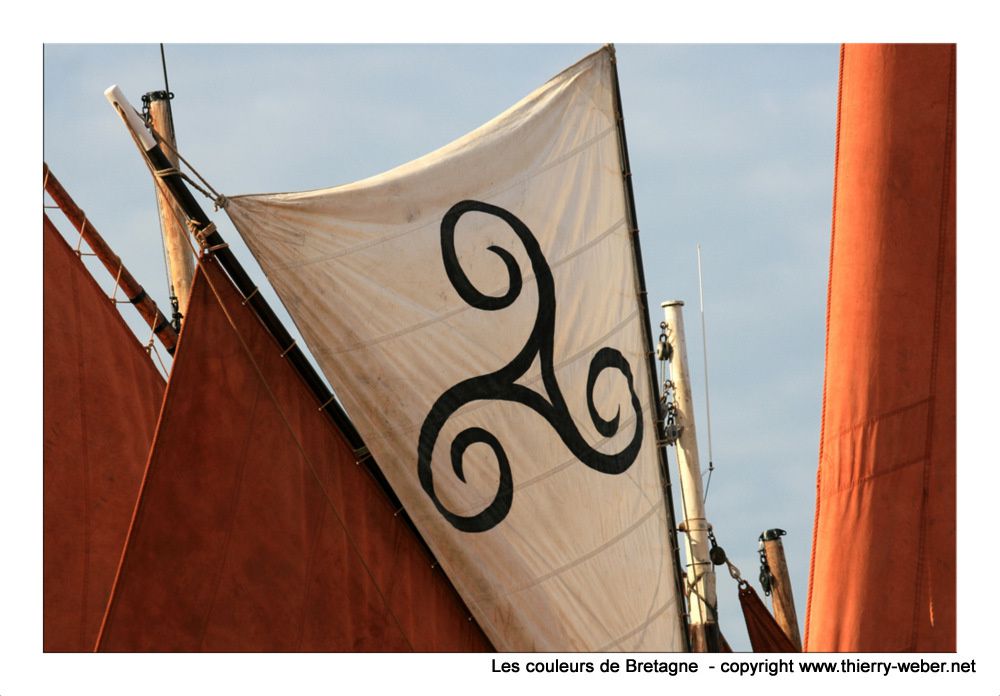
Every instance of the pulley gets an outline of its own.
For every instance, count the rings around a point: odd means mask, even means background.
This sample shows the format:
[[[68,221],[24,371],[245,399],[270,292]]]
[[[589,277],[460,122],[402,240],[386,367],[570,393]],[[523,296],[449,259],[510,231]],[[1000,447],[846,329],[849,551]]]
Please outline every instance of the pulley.
[[[670,361],[672,358],[673,349],[667,339],[666,330],[667,326],[665,322],[660,322],[661,332],[658,339],[656,351],[656,356],[659,361]]]

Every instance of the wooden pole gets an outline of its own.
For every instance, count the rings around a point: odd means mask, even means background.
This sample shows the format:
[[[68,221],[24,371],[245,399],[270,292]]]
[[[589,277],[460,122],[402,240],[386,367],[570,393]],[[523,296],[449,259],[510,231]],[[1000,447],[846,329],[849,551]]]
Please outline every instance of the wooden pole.
[[[688,586],[693,588],[689,596],[689,607],[692,650],[698,652],[718,652],[721,646],[716,612],[717,600],[714,566],[709,557],[710,546],[708,536],[710,528],[705,513],[702,481],[698,452],[691,385],[689,376],[681,301],[662,302],[665,317],[667,340],[671,348],[670,378],[674,386],[674,400],[676,424],[682,428],[675,444],[680,476],[683,512],[682,530],[686,537],[687,572]]]
[[[320,409],[328,414],[354,450],[360,461],[371,462],[367,448],[348,416],[299,346],[260,292],[252,279],[235,256],[178,173],[165,173],[158,177],[183,212],[183,220],[189,221],[193,228],[193,235],[203,248],[203,253],[210,253],[216,259],[245,298],[246,304],[252,309],[283,351],[282,356],[291,363],[321,404]],[[105,90],[105,96],[123,122],[147,161],[153,172],[169,169],[170,165],[160,146],[147,130],[139,115],[123,95],[116,84]]]
[[[802,646],[791,583],[782,542],[780,537],[785,534],[784,530],[778,529],[771,529],[764,532],[761,536],[766,559],[771,575],[771,583],[770,590],[773,610],[776,621],[797,649],[801,652]]]
[[[83,212],[69,195],[45,163],[43,169],[43,187],[111,275],[117,279],[118,284],[125,296],[134,306],[159,339],[169,354],[173,354],[178,338],[177,334],[167,318],[161,313],[152,299],[124,266],[121,260],[107,244]],[[43,219],[43,225],[52,225],[46,215]]]
[[[182,315],[186,314],[195,267],[195,259],[191,252],[187,237],[188,233],[181,221],[185,219],[172,197],[157,180],[156,193],[164,244],[168,261],[169,271],[173,293],[177,297],[179,311]],[[162,91],[148,93],[151,126],[164,154],[173,167],[177,167],[179,163],[170,104],[172,94]]]

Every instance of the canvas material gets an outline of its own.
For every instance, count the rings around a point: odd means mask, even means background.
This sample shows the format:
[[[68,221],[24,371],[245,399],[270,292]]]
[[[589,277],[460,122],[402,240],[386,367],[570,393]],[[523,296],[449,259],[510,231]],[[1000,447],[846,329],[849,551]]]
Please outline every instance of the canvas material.
[[[368,471],[356,463],[351,449],[291,366],[280,356],[282,351],[217,265],[210,259],[201,261],[135,516],[100,638],[101,651],[486,651],[492,648],[449,582]]]
[[[817,505],[806,629],[807,651],[954,651],[956,617],[955,578],[956,357],[955,94],[955,46],[943,45],[847,45],[843,47],[829,294],[823,422],[817,488]]]
[[[232,197],[226,210],[283,301],[396,494],[494,645],[501,650],[680,650],[684,644],[653,425],[655,396],[651,393],[646,343],[622,177],[611,53],[603,49],[577,63],[484,126],[433,153],[378,176],[336,188],[300,193]]]
[[[54,226],[45,218],[43,237],[43,541],[43,647],[45,651],[92,651],[118,564],[163,397],[165,382],[114,306]]]

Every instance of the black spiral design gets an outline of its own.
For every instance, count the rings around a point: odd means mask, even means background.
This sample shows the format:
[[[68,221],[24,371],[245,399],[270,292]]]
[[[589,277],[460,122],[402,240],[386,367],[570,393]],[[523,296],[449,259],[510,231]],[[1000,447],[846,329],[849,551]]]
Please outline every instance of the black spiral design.
[[[442,427],[459,408],[476,401],[499,400],[523,404],[541,415],[554,429],[576,458],[589,467],[606,474],[619,474],[630,468],[638,453],[644,433],[640,402],[634,388],[630,365],[620,351],[608,347],[600,348],[591,360],[587,384],[587,405],[594,426],[603,437],[611,437],[619,430],[620,412],[610,419],[603,419],[596,409],[592,396],[598,376],[605,369],[615,368],[626,377],[635,416],[635,431],[631,441],[620,453],[606,454],[591,447],[584,439],[573,421],[556,379],[553,364],[553,353],[556,301],[553,276],[535,237],[522,221],[505,209],[478,201],[466,200],[455,204],[445,215],[441,224],[442,255],[447,276],[462,299],[475,308],[487,311],[501,310],[511,305],[519,296],[523,286],[521,271],[512,253],[493,245],[487,247],[505,263],[509,277],[509,288],[502,297],[486,295],[475,288],[461,267],[455,248],[455,228],[462,214],[474,211],[498,217],[508,224],[522,242],[529,258],[538,288],[538,311],[532,331],[520,352],[504,367],[492,373],[467,379],[451,387],[436,400],[422,425],[418,443],[418,472],[420,483],[439,511],[455,528],[465,532],[481,532],[491,529],[507,516],[513,501],[513,478],[506,453],[495,436],[483,428],[474,427],[463,430],[454,439],[450,452],[452,467],[459,480],[465,481],[462,460],[465,450],[473,443],[486,444],[494,451],[500,475],[498,489],[492,501],[479,513],[469,516],[456,514],[444,506],[435,492],[431,461],[433,451]],[[537,355],[540,365],[545,395],[514,382],[526,373]]]

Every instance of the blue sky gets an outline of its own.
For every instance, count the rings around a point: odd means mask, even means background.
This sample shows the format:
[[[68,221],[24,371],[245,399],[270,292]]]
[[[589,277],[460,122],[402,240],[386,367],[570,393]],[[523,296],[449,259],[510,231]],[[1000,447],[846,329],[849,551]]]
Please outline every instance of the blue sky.
[[[695,245],[701,243],[705,278],[715,471],[708,500],[708,513],[720,542],[748,579],[757,577],[756,537],[764,528],[783,527],[800,619],[804,620],[820,420],[826,288],[835,137],[838,49],[837,45],[617,45],[617,54],[652,323],[659,325],[661,300],[682,298],[687,304],[686,320],[703,463],[707,453]],[[373,175],[433,150],[486,121],[599,45],[166,45],[179,147],[216,189],[228,195],[325,187]],[[144,92],[163,88],[158,45],[51,45],[44,50],[44,159],[162,309],[168,306],[152,183],[130,139],[102,96],[103,89],[117,82],[136,106]],[[749,649],[733,581],[719,577],[720,611],[725,634],[736,649]],[[224,237],[235,247],[238,238],[224,216],[215,214]],[[247,268],[256,266],[242,247],[238,252]],[[102,268],[95,276],[108,286],[111,282]]]

